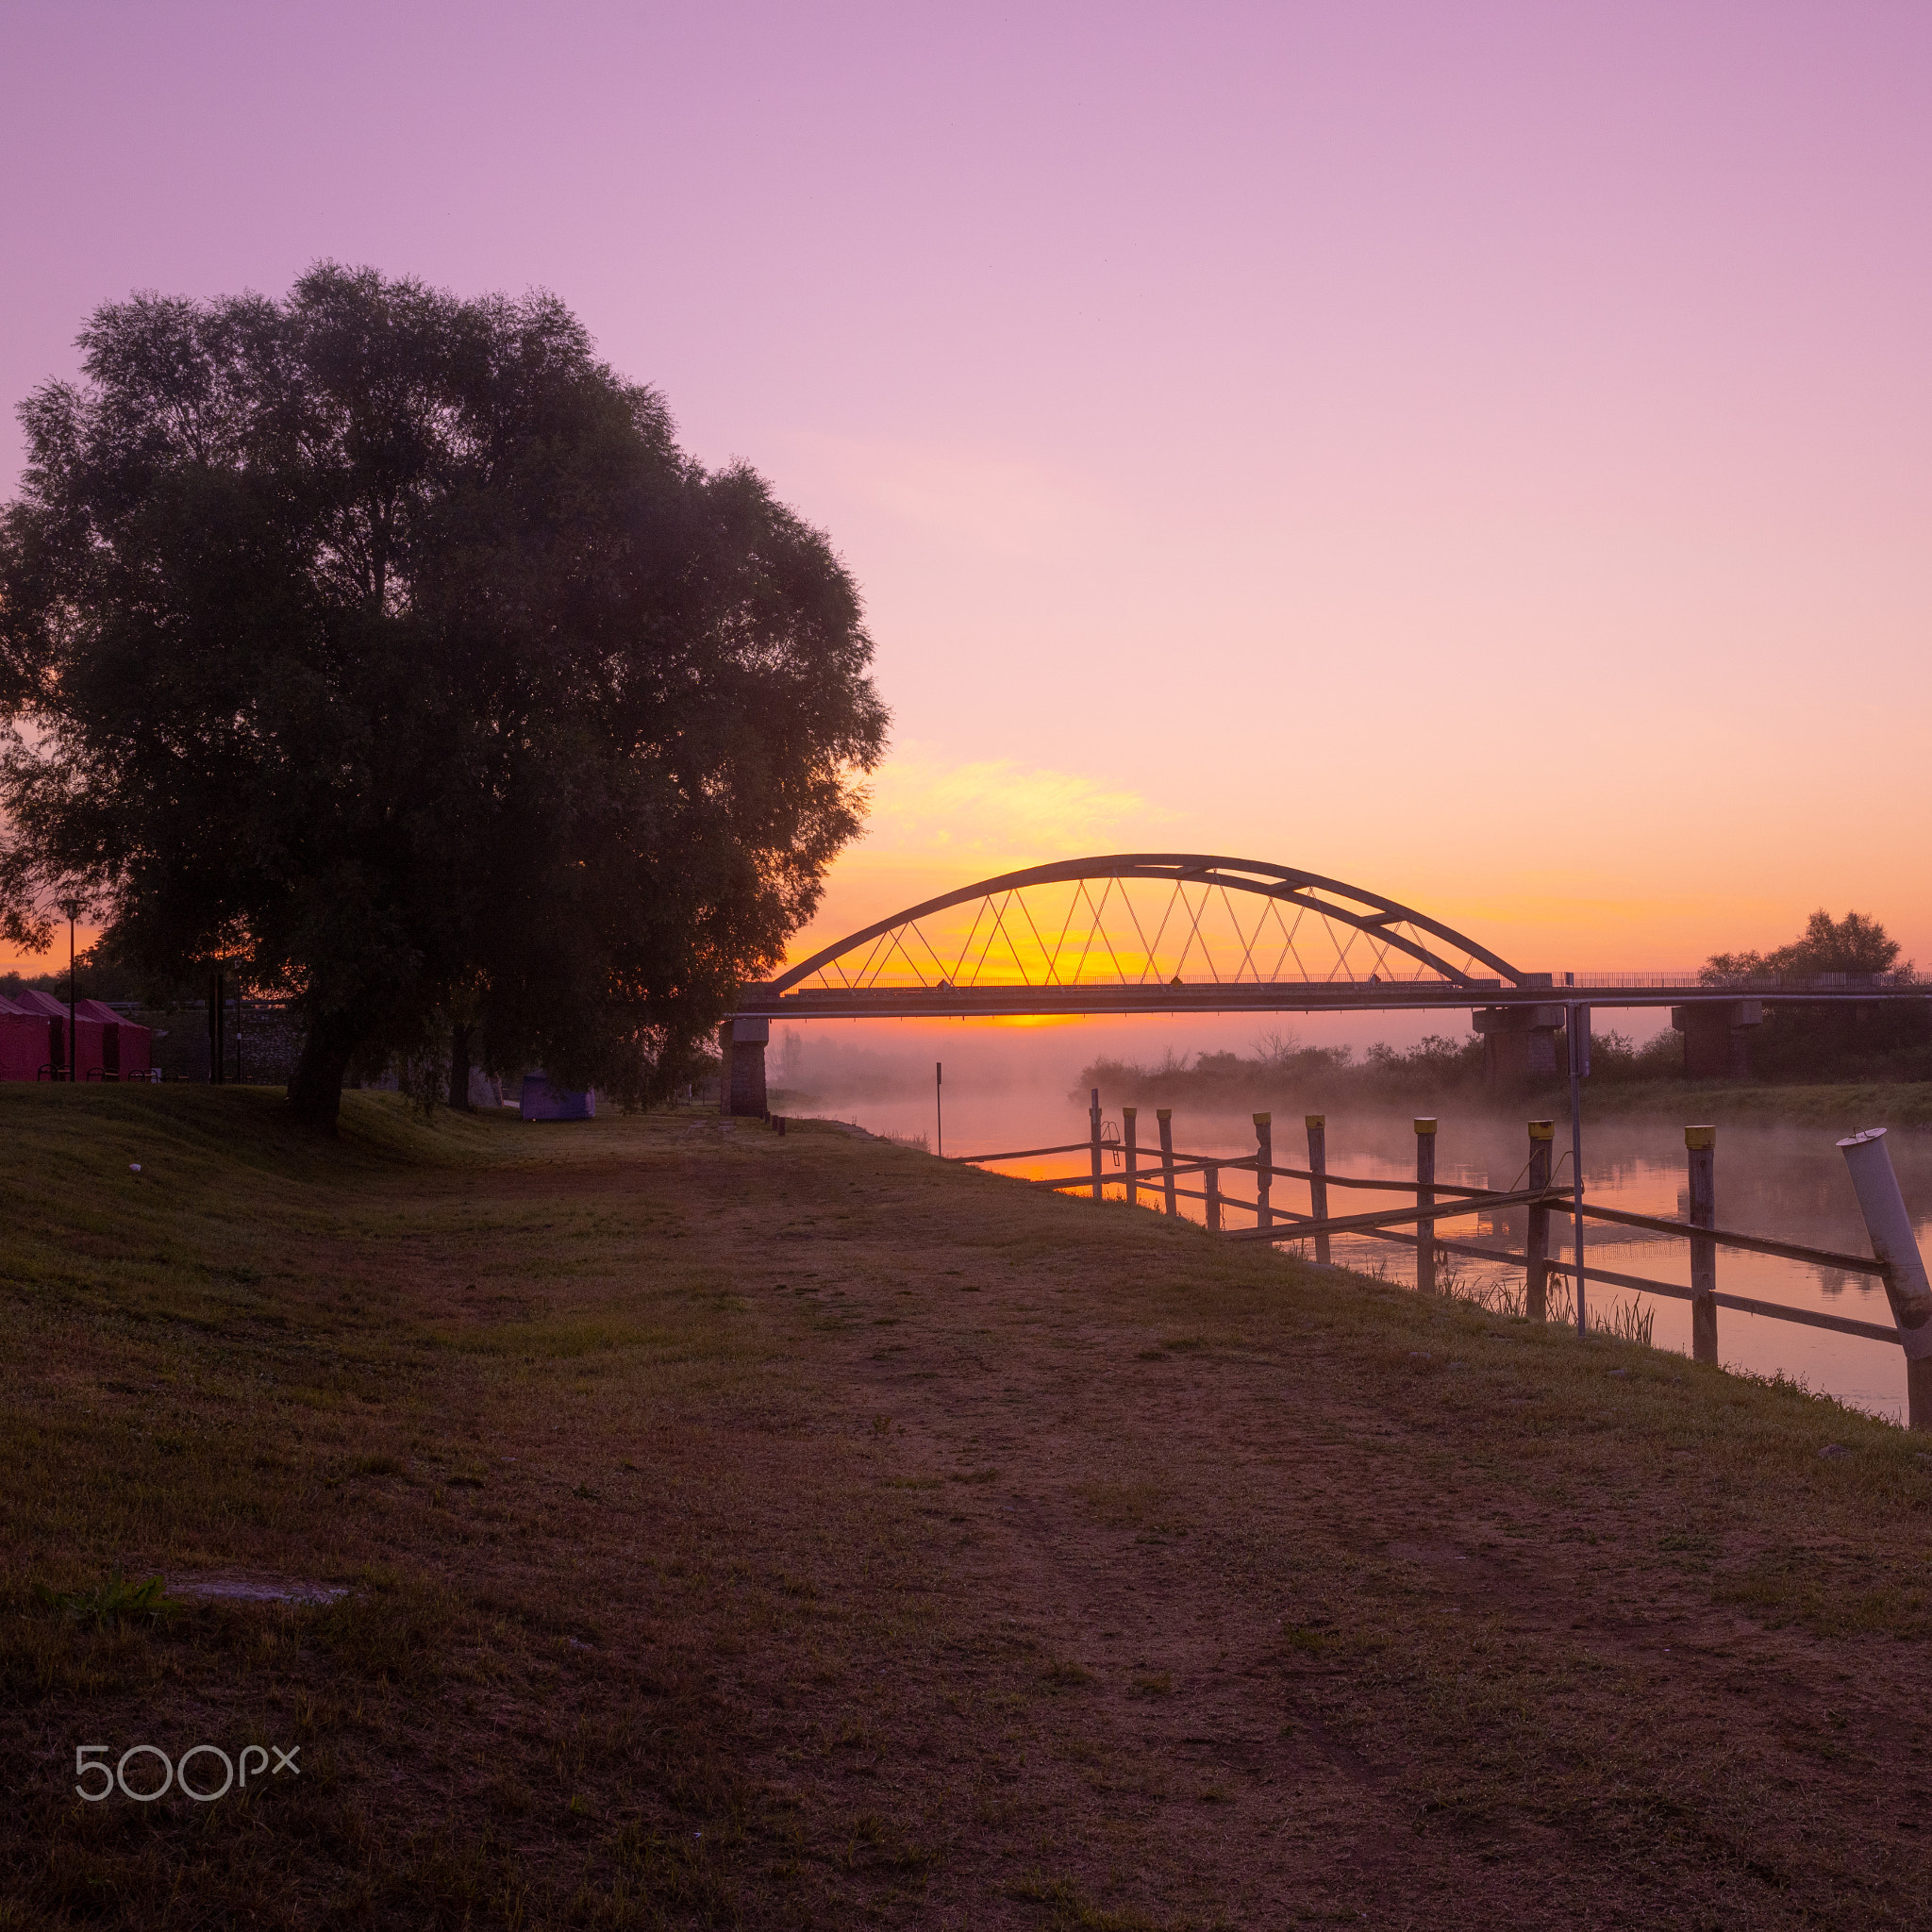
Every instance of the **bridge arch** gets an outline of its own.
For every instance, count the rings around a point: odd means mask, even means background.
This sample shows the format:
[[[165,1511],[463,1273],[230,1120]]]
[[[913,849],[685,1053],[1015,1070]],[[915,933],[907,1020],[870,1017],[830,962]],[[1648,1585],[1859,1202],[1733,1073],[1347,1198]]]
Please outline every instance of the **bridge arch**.
[[[1115,990],[1216,986],[1361,988],[1404,981],[1475,990],[1540,983],[1474,939],[1411,907],[1361,887],[1274,862],[1202,854],[1128,853],[1065,859],[977,881],[881,919],[820,950],[749,994],[805,1008],[814,995],[1020,991],[1076,994],[1085,989],[1104,1003]]]

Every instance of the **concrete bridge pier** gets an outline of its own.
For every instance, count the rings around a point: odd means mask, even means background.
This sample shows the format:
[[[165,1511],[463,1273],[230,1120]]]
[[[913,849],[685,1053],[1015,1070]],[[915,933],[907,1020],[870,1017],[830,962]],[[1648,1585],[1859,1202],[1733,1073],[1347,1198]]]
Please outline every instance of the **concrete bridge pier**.
[[[1749,1029],[1762,1024],[1763,1010],[1759,999],[1702,1001],[1671,1008],[1671,1024],[1684,1035],[1684,1071],[1687,1078],[1750,1078]]]
[[[768,1109],[765,1059],[770,1029],[769,1019],[740,1017],[723,1024],[720,1030],[721,1075],[721,1114],[762,1118]]]
[[[1565,1008],[1557,1002],[1476,1009],[1472,1014],[1473,1029],[1483,1038],[1486,1087],[1496,1091],[1557,1077],[1561,1061],[1557,1041],[1564,1024]]]

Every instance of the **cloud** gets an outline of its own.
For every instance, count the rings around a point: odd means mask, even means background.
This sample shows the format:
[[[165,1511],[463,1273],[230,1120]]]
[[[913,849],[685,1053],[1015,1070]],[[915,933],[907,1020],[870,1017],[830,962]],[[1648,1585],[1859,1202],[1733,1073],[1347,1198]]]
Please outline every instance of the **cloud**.
[[[1076,773],[1023,765],[1011,759],[951,762],[913,745],[902,745],[872,780],[873,807],[865,837],[834,863],[818,913],[791,941],[788,954],[794,960],[873,921],[984,877],[1061,858],[1157,846],[1172,815],[1149,805],[1140,794],[1103,784]]]
[[[873,807],[865,841],[853,858],[932,862],[938,868],[969,858],[1050,859],[1111,849],[1130,828],[1156,826],[1169,818],[1134,791],[1109,787],[1076,773],[1024,766],[1008,758],[953,764],[908,747],[890,759],[873,780]]]

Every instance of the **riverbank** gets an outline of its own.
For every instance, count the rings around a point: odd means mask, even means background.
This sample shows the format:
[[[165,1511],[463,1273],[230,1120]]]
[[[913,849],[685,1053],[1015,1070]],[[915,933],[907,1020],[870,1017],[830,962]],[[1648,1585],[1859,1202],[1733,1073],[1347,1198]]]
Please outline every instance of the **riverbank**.
[[[1568,1083],[1551,1083],[1496,1094],[1474,1077],[1447,1082],[1352,1069],[1330,1080],[1270,1078],[1243,1063],[1239,1073],[1145,1070],[1111,1063],[1084,1069],[1075,1091],[1083,1101],[1088,1087],[1099,1083],[1108,1108],[1127,1104],[1224,1114],[1267,1109],[1291,1122],[1307,1111],[1335,1113],[1406,1108],[1520,1118],[1568,1113]],[[1614,1076],[1591,1078],[1583,1089],[1588,1118],[1628,1117],[1832,1127],[1849,1131],[1875,1125],[1932,1129],[1932,1083],[1872,1081],[1834,1084],[1775,1085],[1669,1077],[1638,1079]]]
[[[1932,1129],[1932,1083],[1913,1082],[1783,1086],[1675,1080],[1624,1085],[1590,1085],[1586,1102],[1592,1117],[1640,1117],[1763,1124],[1789,1124],[1854,1131],[1871,1126]]]
[[[806,1121],[783,1136],[691,1114],[533,1128],[508,1118],[416,1120],[392,1095],[348,1095],[340,1146],[300,1140],[265,1091],[2,1089],[0,1411],[0,1756],[14,1802],[0,1832],[0,1924],[151,1924],[155,1899],[190,1898],[211,1924],[1065,1925],[1910,1924],[1932,1874],[1920,1822],[1932,1474],[1903,1433],[1797,1392],[1313,1270],[1120,1207],[1094,1208]],[[300,1748],[300,1772],[208,1804],[75,1799],[75,1744]],[[165,1577],[175,1614],[114,1616],[114,1571]]]

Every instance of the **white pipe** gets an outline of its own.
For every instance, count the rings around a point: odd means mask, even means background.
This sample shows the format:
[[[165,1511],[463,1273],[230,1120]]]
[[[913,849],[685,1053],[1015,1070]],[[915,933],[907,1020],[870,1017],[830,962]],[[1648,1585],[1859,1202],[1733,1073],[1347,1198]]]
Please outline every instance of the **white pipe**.
[[[1909,1361],[1932,1357],[1932,1289],[1890,1158],[1884,1128],[1876,1128],[1840,1141],[1865,1221],[1874,1257],[1890,1267],[1885,1284],[1905,1354]]]

